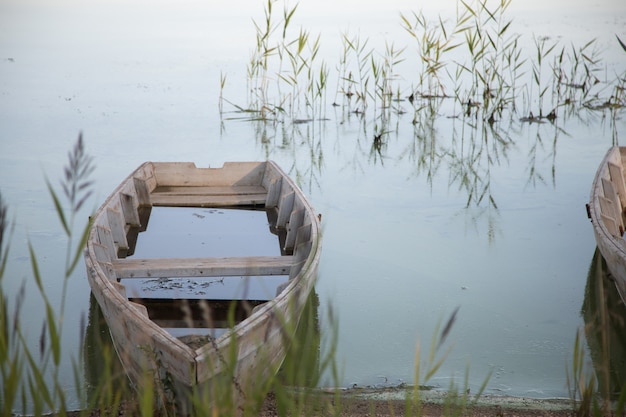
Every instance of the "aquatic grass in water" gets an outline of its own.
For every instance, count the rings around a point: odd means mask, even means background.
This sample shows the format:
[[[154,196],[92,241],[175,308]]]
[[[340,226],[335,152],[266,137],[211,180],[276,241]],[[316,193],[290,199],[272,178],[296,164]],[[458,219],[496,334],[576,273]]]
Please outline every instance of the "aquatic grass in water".
[[[378,98],[382,108],[388,107],[388,99],[392,93],[400,100],[408,99],[418,112],[422,106],[418,99],[429,101],[439,97],[451,98],[469,116],[480,110],[480,118],[493,123],[507,112],[511,118],[520,109],[523,117],[542,118],[553,112],[559,106],[576,102],[581,105],[603,93],[597,87],[623,86],[623,74],[614,74],[615,79],[601,80],[598,73],[601,61],[593,40],[582,47],[562,47],[557,55],[558,43],[542,37],[534,37],[535,53],[523,54],[519,41],[520,35],[512,34],[513,22],[505,16],[512,0],[496,1],[494,7],[486,0],[459,3],[456,21],[431,20],[422,12],[400,16],[401,25],[417,45],[416,49],[387,42],[385,52],[378,52],[368,46],[368,39],[342,33],[343,50],[337,68],[334,106],[341,106],[337,95],[349,101],[354,97],[357,108],[346,106],[347,111],[366,113],[369,101]],[[272,2],[265,7],[265,25],[257,24],[257,47],[248,69],[251,96],[247,108],[253,111],[270,114],[286,111],[288,102],[290,110],[286,115],[297,119],[298,103],[304,101],[314,117],[319,117],[325,107],[322,97],[330,76],[325,62],[315,69],[321,45],[319,36],[312,40],[306,30],[300,29],[298,36],[290,40],[287,33],[298,8],[285,5],[282,21],[274,24]],[[417,70],[400,75],[393,68],[405,60],[410,68],[416,57],[418,62]],[[553,97],[546,106],[545,101],[547,92],[553,92]],[[583,91],[583,96],[576,98],[575,92]],[[397,80],[396,86],[391,85],[391,80]],[[274,39],[279,31],[283,36]]]
[[[328,69],[324,62],[318,63],[318,55],[320,48],[320,36],[312,37],[310,33],[303,28],[299,29],[297,36],[291,35],[291,22],[298,5],[291,7],[286,3],[283,10],[282,18],[276,22],[273,2],[268,0],[264,9],[264,22],[254,22],[256,33],[256,48],[253,52],[247,68],[247,78],[249,93],[248,104],[244,106],[233,104],[239,113],[252,113],[252,117],[244,116],[244,120],[283,121],[286,114],[290,119],[306,119],[320,116],[324,111],[326,85],[328,81]]]
[[[408,120],[402,117],[406,113],[412,113],[411,123],[415,126],[416,138],[424,138],[427,126],[444,117],[455,123],[455,139],[449,143],[432,143],[426,155],[449,156],[456,167],[449,181],[467,194],[467,206],[498,208],[497,199],[492,190],[489,173],[506,157],[506,150],[514,145],[510,132],[520,130],[524,124],[536,124],[535,145],[529,154],[528,184],[555,182],[554,166],[549,177],[538,170],[536,153],[548,144],[539,125],[547,122],[553,125],[552,149],[560,136],[568,134],[563,125],[569,117],[579,117],[586,112],[597,118],[608,111],[613,138],[617,144],[616,117],[626,105],[626,73],[607,74],[603,69],[601,53],[593,39],[582,46],[561,46],[558,41],[534,35],[532,46],[522,49],[522,36],[515,33],[514,21],[507,16],[511,0],[476,0],[459,2],[455,19],[430,18],[424,12],[402,13],[398,22],[408,37],[407,44],[385,41],[383,51],[376,50],[361,34],[341,33],[339,40],[341,48],[333,73],[325,62],[319,63],[322,47],[319,36],[313,37],[302,27],[295,37],[290,32],[297,17],[297,6],[291,7],[285,1],[282,17],[277,20],[275,9],[280,3],[269,1],[265,8],[265,21],[255,24],[257,31],[256,48],[248,68],[249,99],[246,105],[233,104],[238,118],[266,125],[268,121],[298,124],[326,120],[326,89],[335,85],[333,108],[339,124],[359,122],[359,137],[369,142],[363,146],[372,161],[382,164],[388,159],[386,141]],[[282,133],[281,140],[300,140],[303,132],[296,129],[285,136],[285,127],[260,126],[262,142],[269,144],[272,138]],[[306,131],[306,142],[312,141],[310,134],[321,129]]]

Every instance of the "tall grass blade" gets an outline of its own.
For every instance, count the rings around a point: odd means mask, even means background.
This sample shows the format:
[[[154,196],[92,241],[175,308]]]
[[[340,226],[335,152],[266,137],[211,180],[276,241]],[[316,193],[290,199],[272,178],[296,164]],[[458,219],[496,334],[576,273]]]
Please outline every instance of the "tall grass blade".
[[[616,34],[616,37],[620,45],[625,52],[626,52],[626,45]]]
[[[456,317],[458,312],[461,306],[457,306],[449,318],[440,335],[437,347],[438,348],[444,343],[448,336],[456,320]]]
[[[71,236],[70,228],[67,220],[65,216],[65,211],[64,211],[60,201],[55,192],[50,182],[46,179],[47,187],[51,196],[53,200],[54,205],[60,221],[67,236]]]

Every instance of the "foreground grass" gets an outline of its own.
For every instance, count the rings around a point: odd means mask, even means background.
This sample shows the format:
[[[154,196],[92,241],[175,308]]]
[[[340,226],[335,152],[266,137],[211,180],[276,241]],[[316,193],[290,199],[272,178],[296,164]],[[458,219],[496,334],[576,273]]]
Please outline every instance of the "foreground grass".
[[[10,311],[4,284],[9,248],[8,210],[0,198],[0,351],[0,373],[2,377],[1,415],[10,416],[14,413],[40,415],[55,411],[56,415],[119,415],[164,416],[177,415],[176,405],[160,394],[166,381],[155,380],[150,376],[134,390],[130,389],[110,343],[103,339],[89,341],[100,349],[87,358],[81,357],[72,361],[77,396],[85,404],[82,411],[71,412],[67,407],[65,382],[60,379],[63,333],[63,315],[68,288],[67,281],[80,261],[89,226],[89,221],[74,232],[75,215],[91,194],[89,176],[94,168],[80,135],[69,156],[62,185],[65,203],[48,181],[48,188],[62,228],[68,238],[66,264],[60,313],[56,311],[46,292],[44,282],[53,278],[41,273],[33,246],[29,244],[33,279],[44,307],[45,315],[37,352],[33,352],[20,322],[20,302]],[[210,408],[205,408],[206,401],[202,393],[195,393],[197,408],[191,415],[336,415],[378,415],[385,406],[391,415],[401,414],[414,416],[431,415],[434,410],[448,416],[465,415],[479,409],[499,412],[497,408],[488,408],[479,402],[491,376],[486,376],[482,385],[475,393],[469,394],[468,369],[461,385],[454,382],[436,400],[423,389],[445,361],[452,347],[447,342],[459,312],[458,308],[437,326],[428,350],[416,348],[413,386],[395,388],[396,399],[381,399],[361,390],[332,390],[326,393],[315,388],[321,383],[321,375],[327,371],[335,382],[340,379],[333,351],[339,334],[331,310],[329,314],[332,332],[326,340],[320,337],[317,314],[318,306],[314,298],[290,342],[290,351],[279,373],[246,396],[251,400],[242,407],[227,400],[214,402]],[[598,390],[594,370],[585,367],[581,335],[577,334],[568,384],[571,388],[571,409],[581,416],[594,415],[623,414],[626,400],[626,387],[617,393],[616,400],[607,389]],[[83,377],[87,363],[96,364],[99,369],[85,390]],[[101,337],[108,337],[106,329],[94,332]],[[90,316],[90,324],[98,322]],[[608,363],[602,369],[609,369]]]
[[[90,226],[89,220],[75,232],[76,215],[91,195],[90,175],[94,169],[92,159],[86,152],[81,134],[69,156],[61,186],[63,193],[59,194],[48,180],[48,189],[67,241],[67,252],[60,306],[55,306],[48,296],[45,283],[54,278],[43,274],[40,269],[33,245],[29,243],[33,279],[44,307],[45,314],[37,352],[33,352],[20,321],[22,312],[20,299],[15,305],[15,309],[10,311],[4,285],[0,285],[0,372],[2,376],[1,415],[9,416],[16,412],[21,414],[44,415],[52,411],[57,415],[117,415],[166,416],[178,414],[175,399],[165,395],[168,381],[153,378],[149,373],[132,391],[118,362],[106,329],[95,305],[90,314],[90,325],[96,328],[88,330],[83,345],[95,347],[97,352],[83,353],[84,357],[75,358],[72,362],[76,395],[83,403],[84,410],[70,413],[67,403],[66,381],[61,380],[63,337],[63,320],[68,292],[68,280],[80,262]],[[306,308],[299,326],[288,341],[289,351],[280,371],[267,382],[261,383],[246,395],[248,401],[242,404],[233,403],[229,394],[232,385],[227,380],[222,394],[212,393],[212,405],[207,408],[204,393],[194,391],[192,401],[196,406],[191,415],[255,415],[266,412],[282,415],[343,415],[341,390],[323,396],[315,388],[320,385],[322,373],[328,371],[336,382],[340,378],[334,358],[334,349],[338,335],[332,311],[329,312],[332,330],[329,341],[323,341],[320,335],[317,315],[318,307],[316,298],[312,297]],[[415,370],[416,387],[408,391],[404,404],[412,415],[422,415],[423,411],[419,386],[428,382],[445,360],[450,350],[444,345],[456,319],[458,308],[437,332],[426,359],[422,358],[419,348],[416,352],[416,364],[424,362],[425,372],[421,373],[419,365]],[[0,196],[0,284],[3,284],[10,246],[5,238],[10,230],[8,223],[8,210]],[[473,400],[465,394],[467,386],[459,393],[455,387],[451,387],[447,404],[450,409],[464,412],[479,397],[489,378]],[[91,374],[86,390],[81,376]],[[322,343],[329,344],[322,350],[329,353],[320,355]]]
[[[342,36],[343,53],[336,78],[337,90],[329,94],[330,66],[320,59],[320,39],[303,29],[291,36],[296,8],[286,7],[277,20],[275,3],[267,1],[265,22],[257,25],[257,48],[247,69],[251,95],[246,105],[235,105],[239,117],[260,123],[292,121],[298,123],[324,119],[328,96],[334,96],[333,105],[369,124],[373,153],[383,154],[387,134],[393,129],[392,118],[408,111],[417,131],[428,137],[428,127],[444,105],[455,110],[453,116],[472,128],[472,145],[485,142],[486,137],[507,144],[506,121],[517,117],[521,123],[551,122],[569,112],[581,110],[607,112],[613,121],[625,106],[625,74],[616,74],[612,79],[600,79],[601,62],[593,41],[581,47],[565,47],[536,38],[532,58],[525,58],[505,13],[510,1],[502,1],[492,7],[486,2],[464,3],[455,22],[430,21],[421,13],[400,16],[400,22],[419,52],[417,77],[402,85],[397,73],[400,64],[413,58],[405,49],[389,43],[383,52],[368,47],[368,40],[347,33]],[[60,193],[48,181],[48,189],[68,244],[60,307],[52,304],[44,284],[55,278],[40,270],[34,246],[29,243],[32,277],[45,311],[38,347],[32,348],[20,323],[22,291],[11,305],[4,290],[11,231],[7,208],[0,197],[0,372],[2,376],[0,415],[9,416],[15,412],[42,415],[54,410],[60,415],[90,415],[96,410],[103,415],[176,415],[175,405],[159,399],[159,381],[149,380],[135,392],[129,386],[110,345],[100,344],[101,350],[91,359],[101,366],[97,377],[83,388],[84,357],[72,361],[77,397],[82,399],[85,410],[69,413],[64,381],[60,380],[64,325],[63,321],[69,277],[80,263],[88,226],[75,217],[90,196],[92,164],[80,137],[69,156]],[[401,415],[463,415],[482,408],[479,401],[489,379],[488,374],[477,394],[468,395],[467,377],[460,385],[452,385],[435,404],[422,389],[445,362],[449,349],[445,342],[456,320],[457,310],[438,329],[428,350],[416,349],[414,386],[400,391],[401,400],[374,400],[355,391],[326,393],[293,387],[317,387],[322,373],[328,371],[336,382],[340,379],[333,351],[339,332],[333,325],[328,340],[321,342],[315,321],[304,322],[301,333],[292,341],[293,350],[279,375],[250,395],[255,401],[242,411],[226,401],[219,409],[219,415]],[[597,383],[607,378],[585,365],[582,335],[577,334],[568,376],[572,411],[579,415],[624,415],[625,387],[615,398]],[[468,189],[468,203],[497,205],[486,183]],[[469,54],[464,60],[452,60],[452,54],[465,47]],[[306,350],[307,346],[325,344],[326,357],[319,358],[319,350]],[[197,415],[206,415],[216,410],[200,410]],[[224,74],[220,81],[222,91],[227,83]],[[220,110],[225,99],[220,93]]]

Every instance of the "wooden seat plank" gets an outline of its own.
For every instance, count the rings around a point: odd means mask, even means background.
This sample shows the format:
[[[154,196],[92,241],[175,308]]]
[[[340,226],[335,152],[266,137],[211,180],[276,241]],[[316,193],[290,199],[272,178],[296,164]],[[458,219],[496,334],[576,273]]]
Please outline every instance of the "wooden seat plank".
[[[118,279],[127,278],[166,277],[168,278],[183,277],[239,276],[264,275],[289,275],[293,260],[291,256],[258,256],[252,257],[208,258],[172,258],[138,259],[127,258],[113,261],[113,267],[116,272]]]
[[[153,162],[152,165],[158,185],[175,185],[184,184],[193,186],[211,184],[216,186],[233,184],[240,185],[256,185],[261,183],[266,167],[266,162],[225,162],[221,168],[198,168],[194,163],[186,162]]]
[[[170,195],[164,195],[152,194],[152,201],[154,206],[175,207],[224,207],[247,206],[264,206],[265,202],[265,194],[259,195],[235,195],[223,196],[189,195],[184,196]]]
[[[183,195],[238,195],[261,194],[266,194],[266,189],[261,186],[160,186],[151,192],[154,194]]]
[[[182,186],[178,187],[168,186],[162,186],[156,188],[151,195],[151,201],[154,206],[165,206],[182,207],[187,206],[210,207],[249,205],[264,205],[267,197],[267,192],[264,187],[260,186],[211,187],[195,186]]]

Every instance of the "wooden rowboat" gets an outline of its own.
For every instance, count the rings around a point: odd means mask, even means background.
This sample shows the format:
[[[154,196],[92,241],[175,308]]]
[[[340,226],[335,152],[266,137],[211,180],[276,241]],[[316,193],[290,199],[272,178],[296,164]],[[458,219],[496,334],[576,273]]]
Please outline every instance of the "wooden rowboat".
[[[626,214],[626,185],[624,174],[626,159],[626,147],[619,147],[615,146],[610,148],[603,160],[596,174],[591,191],[590,202],[587,206],[588,215],[592,223],[598,249],[606,261],[608,268],[612,275],[622,300],[626,300],[626,241],[624,237]]]
[[[189,393],[204,395],[203,400],[212,403],[226,392],[240,405],[245,400],[246,394],[254,384],[259,385],[278,369],[316,278],[321,244],[319,218],[297,185],[273,162],[226,162],[222,168],[198,168],[192,163],[144,163],[121,183],[98,210],[93,218],[85,252],[85,260],[91,289],[106,319],[117,353],[131,381],[139,386],[148,379],[158,384],[158,394],[165,395],[168,402],[174,400],[182,413],[190,412]],[[243,308],[243,318],[218,337],[204,336],[202,343],[191,345],[176,337],[152,320],[146,306],[129,294],[124,283],[143,278],[196,279],[285,275],[285,281],[279,286],[273,299]],[[134,259],[133,255],[139,233],[146,230],[152,208],[156,206],[253,209],[265,209],[270,229],[279,236],[280,256],[268,256]],[[210,314],[211,309],[208,303],[204,313]],[[188,307],[185,300],[176,300]]]

